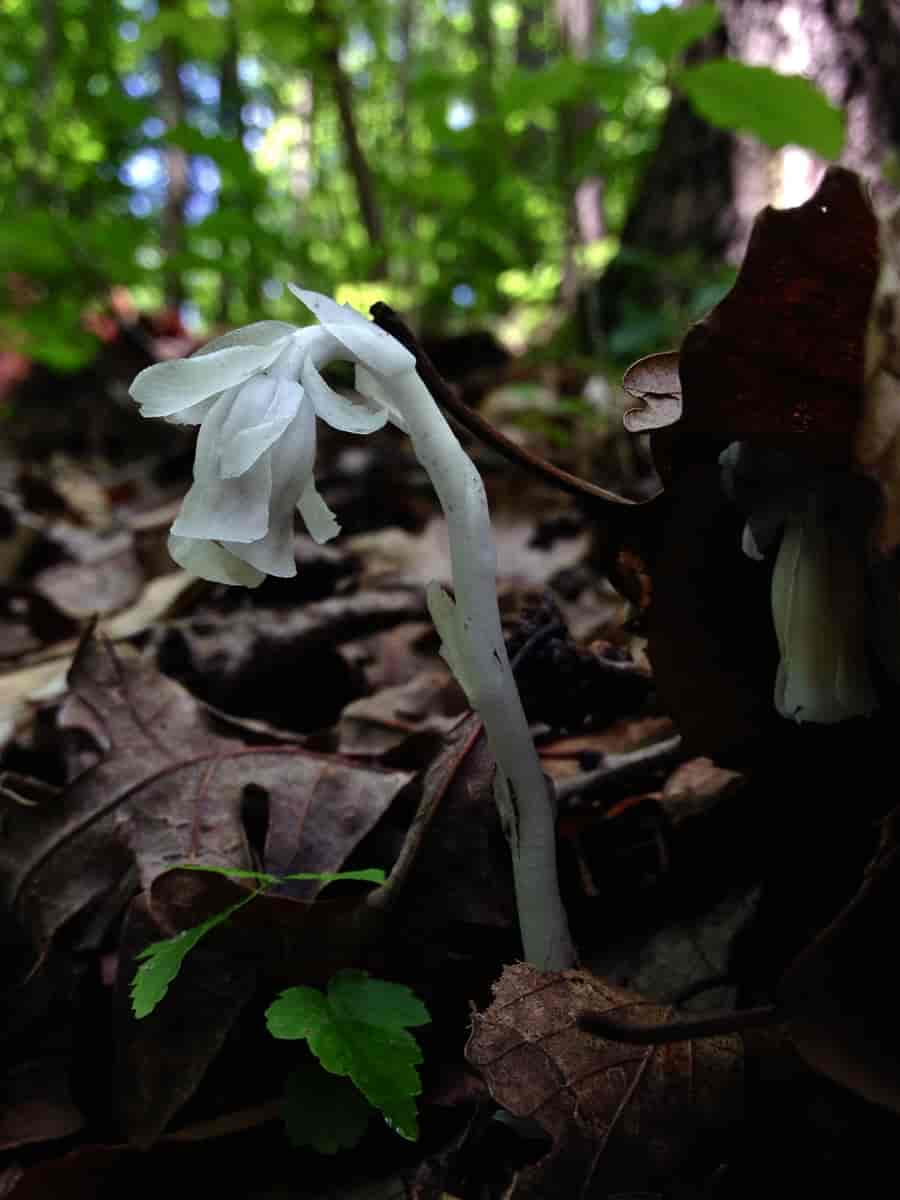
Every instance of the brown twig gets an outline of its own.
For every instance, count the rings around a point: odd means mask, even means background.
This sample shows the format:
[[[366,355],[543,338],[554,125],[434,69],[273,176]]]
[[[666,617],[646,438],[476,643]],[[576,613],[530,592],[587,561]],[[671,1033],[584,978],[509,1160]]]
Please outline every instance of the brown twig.
[[[637,501],[626,498],[562,469],[525,449],[500,432],[476,411],[460,400],[452,386],[442,377],[402,318],[384,302],[378,302],[369,309],[375,322],[415,354],[418,373],[437,402],[471,433],[516,465],[523,467],[560,490],[589,500],[595,509],[599,508],[615,520],[632,519],[655,500]]]
[[[590,789],[614,779],[620,779],[650,769],[654,769],[678,761],[683,755],[680,735],[676,735],[637,750],[606,757],[602,765],[593,770],[556,782],[557,800],[572,803],[573,798]]]
[[[742,1032],[746,1029],[774,1025],[784,1018],[774,1004],[743,1009],[733,1009],[710,1012],[693,1017],[680,1017],[667,1022],[647,1025],[620,1020],[602,1012],[588,1012],[579,1017],[578,1025],[584,1031],[612,1041],[642,1045],[657,1045],[689,1040],[700,1037],[718,1036]]]

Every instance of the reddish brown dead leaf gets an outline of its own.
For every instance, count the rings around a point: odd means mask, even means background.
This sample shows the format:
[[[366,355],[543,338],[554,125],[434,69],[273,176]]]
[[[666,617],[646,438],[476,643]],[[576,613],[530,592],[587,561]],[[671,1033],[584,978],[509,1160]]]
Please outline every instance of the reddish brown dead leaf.
[[[437,741],[457,723],[466,707],[465,696],[447,670],[438,668],[420,674],[406,683],[393,687],[386,687],[345,707],[339,723],[339,749],[344,754],[378,757],[398,748],[415,736],[430,735]]]
[[[403,623],[392,629],[344,645],[343,652],[348,659],[363,670],[368,687],[374,693],[385,687],[396,687],[411,681],[423,671],[433,669],[438,663],[438,639],[434,627],[429,620]]]
[[[480,717],[470,713],[449,733],[444,751],[433,760],[422,779],[422,796],[408,843],[391,879],[402,885],[403,919],[408,929],[431,944],[440,944],[445,937],[455,941],[455,953],[471,954],[469,929],[480,926],[497,931],[509,931],[515,923],[511,864],[493,796],[494,760],[487,746]]]
[[[71,618],[82,619],[118,611],[133,603],[140,593],[144,582],[144,574],[138,562],[130,535],[122,534],[113,538],[87,537],[87,531],[80,531],[83,541],[77,561],[63,563],[45,568],[34,578],[35,589],[54,604],[60,612]]]
[[[118,658],[107,644],[89,638],[79,647],[69,681],[91,727],[105,736],[109,747],[102,761],[81,775],[55,802],[33,808],[7,804],[8,826],[0,861],[5,898],[30,927],[38,945],[45,947],[62,925],[110,893],[135,866],[141,887],[148,890],[159,873],[188,862],[237,867],[253,866],[244,819],[248,806],[256,806],[256,826],[267,830],[259,850],[266,870],[335,870],[380,817],[409,776],[312,754],[295,745],[255,746],[216,734],[209,714],[191,695],[139,657]]]
[[[724,798],[733,794],[745,783],[745,776],[737,772],[719,767],[709,758],[699,757],[680,764],[668,778],[658,800],[673,826],[712,809]]]
[[[495,1001],[485,1013],[476,1015],[465,1057],[484,1076],[495,1102],[516,1116],[535,1119],[552,1138],[552,1150],[534,1166],[523,1170],[510,1194],[518,1200],[551,1196],[581,1196],[612,1181],[608,1173],[623,1170],[630,1186],[670,1173],[696,1145],[705,1132],[726,1127],[741,1116],[743,1086],[741,1047],[737,1037],[720,1037],[659,1047],[637,1047],[608,1042],[581,1032],[575,1024],[581,1014],[593,1008],[651,1022],[664,1020],[669,1012],[578,970],[543,974],[523,963],[507,967],[495,990]]]
[[[230,713],[262,719],[298,731],[318,730],[332,725],[346,704],[358,698],[365,687],[360,672],[349,665],[340,650],[342,643],[425,615],[424,596],[405,591],[373,591],[334,598],[286,610],[277,609],[220,615],[209,611],[169,625],[162,633],[157,650],[160,667],[207,702]],[[313,679],[314,687],[300,683]]]
[[[625,411],[623,418],[624,428],[631,433],[641,433],[671,425],[681,417],[682,407],[681,384],[679,374],[679,355],[677,351],[669,351],[645,356],[630,366],[623,377],[623,386],[628,395],[639,402],[639,406]]]
[[[74,621],[64,614],[49,600],[30,588],[0,585],[0,660],[12,660],[42,649],[48,644],[77,634],[78,626]]]
[[[689,331],[681,348],[680,371],[684,401],[679,433],[713,435],[729,440],[759,436],[789,438],[799,451],[815,449],[835,461],[850,461],[852,436],[861,415],[864,368],[864,339],[878,271],[878,224],[860,177],[844,168],[831,167],[809,202],[786,211],[767,208],[757,217],[738,279],[730,292],[711,313]]]
[[[149,1147],[197,1089],[233,1025],[254,992],[258,967],[253,960],[200,943],[186,958],[164,1001],[147,1017],[138,1022],[131,1012],[130,986],[137,968],[136,954],[160,937],[160,930],[144,896],[133,900],[123,928],[115,993],[116,1059],[114,1090],[119,1127],[133,1144]]]

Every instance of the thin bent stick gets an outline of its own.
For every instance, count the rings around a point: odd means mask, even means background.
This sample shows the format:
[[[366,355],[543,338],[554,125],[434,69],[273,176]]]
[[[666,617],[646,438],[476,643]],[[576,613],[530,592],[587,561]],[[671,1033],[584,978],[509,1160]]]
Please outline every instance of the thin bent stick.
[[[633,513],[653,504],[657,497],[642,501],[628,499],[571,473],[528,451],[498,430],[476,411],[459,399],[454,390],[440,374],[413,334],[396,312],[383,302],[378,302],[370,308],[375,323],[398,340],[415,355],[418,373],[436,400],[470,432],[515,464],[529,470],[566,493],[590,499],[595,507],[607,508],[620,520],[625,516],[624,509]]]

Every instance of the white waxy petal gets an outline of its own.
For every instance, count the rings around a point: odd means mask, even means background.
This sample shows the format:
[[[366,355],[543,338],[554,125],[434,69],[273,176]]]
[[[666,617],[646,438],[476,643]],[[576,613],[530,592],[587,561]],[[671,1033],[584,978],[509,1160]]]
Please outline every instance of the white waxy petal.
[[[259,376],[248,381],[239,391],[221,429],[219,473],[223,478],[237,477],[245,473],[281,436],[295,416],[304,398],[303,389],[293,380]]]
[[[261,321],[233,330],[206,343],[192,354],[192,358],[204,356],[222,349],[238,346],[265,346],[285,341],[297,332],[297,327],[286,322],[271,320]]]
[[[222,479],[219,472],[222,431],[236,402],[238,392],[231,390],[219,397],[201,426],[195,454],[193,485],[185,498],[181,511],[172,528],[173,533],[181,537],[249,542],[265,537],[269,521],[268,508],[272,490],[272,475],[269,455],[262,455],[249,470],[237,478]]]
[[[775,565],[772,584],[772,611],[781,657],[776,680],[775,703],[779,714],[799,722],[832,723],[854,717],[870,715],[878,705],[867,665],[863,618],[865,588],[862,562],[854,556],[840,527],[828,527],[821,505],[811,499],[807,513],[787,522]]]
[[[168,541],[169,552],[174,561],[191,574],[212,582],[253,588],[259,585],[265,577],[264,573],[245,563],[215,542],[203,540],[198,540],[171,535]]]
[[[317,544],[324,544],[338,534],[341,527],[334,514],[317,491],[314,482],[311,478],[299,499],[297,506],[309,534]]]
[[[356,402],[337,393],[325,383],[311,359],[307,356],[302,369],[302,381],[319,417],[335,429],[356,434],[367,434],[382,428],[388,419],[388,411],[364,397]]]
[[[131,387],[131,396],[141,407],[141,414],[146,417],[164,417],[184,410],[211,396],[240,385],[272,363],[283,348],[279,341],[265,346],[231,346],[199,356],[156,364],[139,373]]]
[[[403,432],[408,434],[408,427],[399,409],[393,400],[387,388],[374,374],[361,364],[357,364],[355,371],[355,389],[371,403],[379,406],[387,412],[389,421]]]
[[[350,307],[342,306],[326,296],[288,284],[290,290],[316,317],[325,329],[346,347],[354,358],[382,376],[390,376],[415,369],[415,358],[399,341]]]
[[[198,425],[203,422],[215,403],[219,399],[219,395],[214,395],[176,413],[171,414],[164,418],[169,424],[184,425]]]
[[[293,522],[277,521],[270,521],[270,527],[265,537],[253,542],[241,543],[223,540],[224,547],[251,567],[267,575],[283,578],[293,578],[296,574],[296,564],[293,545],[294,537]]]
[[[197,479],[185,497],[180,514],[172,526],[172,533],[182,537],[253,543],[266,535],[270,523],[269,504],[272,486],[271,466],[268,455],[263,455],[251,469],[236,478],[223,479],[217,478]]]
[[[300,498],[312,478],[316,444],[315,411],[310,400],[305,395],[296,416],[268,455],[261,460],[271,464],[272,479],[268,529],[264,536],[247,545],[233,545],[230,539],[224,542],[227,548],[258,569],[279,577],[293,577],[296,573],[294,550],[294,513]]]

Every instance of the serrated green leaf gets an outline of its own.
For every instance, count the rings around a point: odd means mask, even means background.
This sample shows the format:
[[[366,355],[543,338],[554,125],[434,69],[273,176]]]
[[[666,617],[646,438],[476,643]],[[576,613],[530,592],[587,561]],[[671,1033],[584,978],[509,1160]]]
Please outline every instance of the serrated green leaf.
[[[422,1090],[416,1066],[422,1061],[421,1049],[405,1027],[426,1024],[430,1018],[425,1008],[406,986],[373,979],[364,971],[346,970],[337,973],[329,983],[327,994],[304,986],[288,989],[267,1009],[267,1026],[274,1037],[286,1039],[306,1039],[324,1068],[337,1075],[349,1076],[370,1103],[381,1110],[391,1127],[411,1141],[418,1136],[415,1097]]]
[[[335,1010],[347,1019],[363,1021],[389,1029],[401,1029],[429,1023],[430,1017],[426,1007],[410,989],[397,984],[371,977],[366,971],[347,969],[335,975],[329,983],[328,996]]]
[[[257,896],[255,892],[213,917],[171,938],[151,944],[136,956],[141,963],[132,982],[131,989],[132,1006],[135,1017],[141,1019],[149,1015],[164,998],[172,982],[178,975],[185,957],[207,933],[224,922],[235,912]]]
[[[289,1138],[294,1146],[310,1146],[321,1153],[330,1154],[355,1146],[363,1135],[374,1110],[350,1078],[328,1072],[317,1062],[309,1062],[296,1069],[286,1081],[283,1116]]]
[[[715,126],[752,133],[774,149],[792,143],[807,147],[826,158],[835,159],[840,155],[844,138],[844,116],[813,84],[800,76],[782,75],[766,67],[749,66],[735,61],[722,59],[705,62],[679,71],[675,80],[698,112]]]
[[[663,6],[653,13],[635,13],[632,22],[632,32],[635,43],[651,49],[666,62],[671,61],[695,41],[705,36],[718,26],[722,18],[715,3],[702,3],[692,7],[671,8]]]
[[[268,887],[290,880],[311,880],[320,881],[324,884],[337,881],[354,881],[367,882],[380,885],[385,882],[385,873],[382,869],[376,868],[342,872],[304,872],[282,875],[278,875],[237,868],[228,868],[196,864],[187,864],[183,869],[215,873],[230,878],[253,879]]]

